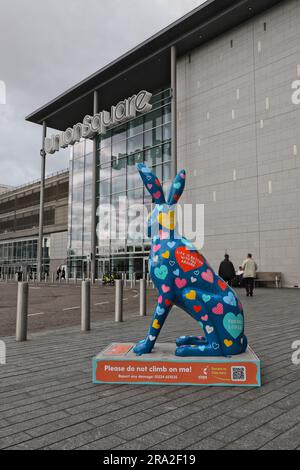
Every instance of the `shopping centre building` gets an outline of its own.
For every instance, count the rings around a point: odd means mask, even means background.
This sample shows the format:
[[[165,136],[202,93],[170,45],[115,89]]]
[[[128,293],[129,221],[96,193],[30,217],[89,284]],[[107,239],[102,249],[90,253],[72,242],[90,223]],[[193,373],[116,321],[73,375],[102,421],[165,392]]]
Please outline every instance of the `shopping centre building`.
[[[37,258],[39,215],[40,189],[40,180],[16,188],[4,187],[0,191],[0,277],[13,277],[17,272],[21,271],[34,277],[37,270]],[[43,269],[45,273],[55,272],[58,266],[67,264],[67,241],[68,227],[67,223],[68,213],[68,193],[69,171],[63,171],[47,177],[45,184],[45,192],[43,248]]]
[[[107,204],[115,205],[121,196],[127,196],[130,205],[138,201],[151,206],[151,200],[145,193],[135,167],[137,162],[146,162],[163,182],[165,189],[177,169],[186,168],[187,180],[183,203],[205,205],[205,234],[203,252],[216,269],[227,251],[237,268],[249,251],[253,253],[261,271],[281,272],[285,286],[300,286],[300,27],[300,2],[296,0],[209,0],[198,8],[28,116],[27,121],[43,125],[44,157],[59,158],[59,148],[70,147],[70,165],[67,257],[70,275],[80,275],[91,260],[91,274],[96,276],[105,271],[146,272],[150,242],[145,236],[133,237],[129,234],[124,240],[101,236],[101,208]],[[130,210],[120,215],[129,222]],[[57,129],[57,133],[45,132],[48,127]]]

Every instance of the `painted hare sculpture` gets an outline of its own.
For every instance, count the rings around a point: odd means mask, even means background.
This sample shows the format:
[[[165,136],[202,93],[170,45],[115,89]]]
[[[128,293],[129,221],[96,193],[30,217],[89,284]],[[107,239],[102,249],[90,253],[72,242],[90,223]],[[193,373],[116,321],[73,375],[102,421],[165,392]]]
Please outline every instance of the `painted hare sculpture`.
[[[161,184],[158,179],[147,166],[141,164],[137,166],[145,186],[152,196],[155,207],[148,221],[148,236],[152,235],[152,245],[149,260],[149,268],[152,280],[158,291],[158,300],[148,333],[145,339],[136,344],[134,351],[138,356],[151,352],[167,317],[173,305],[177,306],[193,317],[198,323],[206,336],[182,336],[176,339],[176,356],[226,356],[239,354],[245,351],[247,347],[247,339],[244,333],[244,321],[243,308],[234,291],[214,272],[205,259],[189,241],[177,233],[174,208],[184,190],[186,175],[184,169],[178,173],[173,181],[167,201],[165,198]]]

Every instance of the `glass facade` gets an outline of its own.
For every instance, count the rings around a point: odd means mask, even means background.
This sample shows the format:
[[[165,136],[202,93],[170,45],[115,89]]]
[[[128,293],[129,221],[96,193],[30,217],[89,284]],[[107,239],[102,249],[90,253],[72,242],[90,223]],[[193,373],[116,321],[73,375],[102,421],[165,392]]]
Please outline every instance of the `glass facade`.
[[[141,273],[147,269],[146,262],[150,248],[150,241],[146,239],[142,229],[139,234],[130,232],[131,218],[136,217],[136,213],[131,213],[132,205],[151,206],[151,197],[144,188],[136,167],[137,163],[146,163],[156,174],[166,188],[171,177],[171,91],[167,89],[153,95],[151,100],[152,110],[110,130],[97,141],[97,256],[98,275],[107,272],[136,272]],[[92,161],[93,141],[83,141],[74,146],[71,153],[70,168],[69,233],[68,250],[69,268],[71,275],[80,275],[82,271],[89,275],[87,259],[91,249]],[[112,212],[118,214],[116,231],[112,220]],[[127,201],[127,205],[120,211],[120,198]],[[123,227],[124,236],[120,238],[120,226]],[[103,220],[108,221],[105,227]]]
[[[28,239],[5,242],[0,242],[0,275],[8,274],[9,275],[14,274],[20,270],[21,270],[25,273],[36,273],[37,246],[38,242],[37,238],[32,239]],[[43,243],[43,264],[45,272],[49,272],[50,258],[50,238],[44,238]]]

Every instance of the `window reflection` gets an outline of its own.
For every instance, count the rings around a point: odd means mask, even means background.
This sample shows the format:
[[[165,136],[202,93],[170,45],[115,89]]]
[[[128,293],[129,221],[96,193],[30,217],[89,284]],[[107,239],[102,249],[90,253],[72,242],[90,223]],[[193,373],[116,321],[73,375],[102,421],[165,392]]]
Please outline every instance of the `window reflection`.
[[[122,176],[124,175],[117,177],[116,177],[112,179],[112,193],[117,193],[122,192],[126,190],[126,176]]]
[[[110,178],[111,174],[111,168],[110,166],[108,167],[101,167],[99,170],[99,178],[98,178],[100,181],[103,180]]]
[[[123,141],[120,141],[113,143],[112,148],[112,156],[115,160],[116,159],[126,156],[127,152],[126,150],[127,146],[126,144],[127,144],[126,140],[121,140]]]
[[[128,138],[132,137],[143,132],[143,118],[142,116],[129,122],[128,127]]]
[[[102,165],[111,161],[111,146],[107,146],[109,147],[102,148],[100,151],[100,164]]]
[[[148,130],[156,127],[161,126],[162,122],[162,112],[161,108],[156,110],[149,113],[145,116],[145,130]]]
[[[144,163],[151,167],[166,188],[171,178],[171,116],[170,91],[166,90],[152,97],[153,109],[149,114],[139,116],[126,123],[107,131],[106,135],[97,137],[98,160],[97,173],[97,223],[99,228],[97,232],[99,253],[108,256],[112,253],[143,251],[143,240],[145,236],[143,229],[135,240],[132,233],[127,235],[127,241],[118,239],[119,231],[113,240],[110,225],[108,232],[108,238],[103,238],[105,231],[101,225],[101,217],[106,217],[110,224],[111,219],[109,209],[111,203],[119,210],[119,196],[127,196],[129,206],[126,210],[117,211],[117,222],[123,225],[129,223],[132,218],[129,209],[139,204],[143,207],[151,208],[151,197],[148,192],[143,186],[140,176],[136,169],[136,164]],[[70,196],[70,210],[68,218],[69,234],[69,251],[74,257],[74,269],[82,263],[82,257],[90,253],[91,233],[92,189],[93,140],[88,140],[74,145],[74,158],[71,162],[70,177],[72,192]],[[33,245],[24,245],[21,251],[28,255],[35,250]],[[102,208],[106,210],[106,215],[101,212]],[[143,213],[143,224],[145,222]]]
[[[138,152],[142,150],[143,150],[143,134],[140,134],[136,136],[128,139],[128,154],[130,154]]]
[[[151,167],[158,164],[162,163],[162,148],[159,146],[145,151],[145,164]]]

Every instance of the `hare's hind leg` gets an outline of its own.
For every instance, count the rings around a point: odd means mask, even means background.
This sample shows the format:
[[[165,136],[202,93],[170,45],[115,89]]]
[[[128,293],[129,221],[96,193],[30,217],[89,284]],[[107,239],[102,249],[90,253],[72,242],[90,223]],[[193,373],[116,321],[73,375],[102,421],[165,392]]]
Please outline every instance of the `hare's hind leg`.
[[[223,355],[222,345],[214,324],[211,318],[210,312],[208,312],[205,302],[202,301],[202,291],[187,289],[182,292],[183,293],[180,304],[180,307],[196,320],[204,331],[205,337],[199,336],[184,336],[177,338],[176,345],[177,343],[176,354],[178,356],[218,356]]]
[[[188,345],[200,345],[207,344],[208,341],[207,340],[205,336],[191,336],[185,335],[187,336],[181,336],[176,339],[176,344],[178,347]]]

